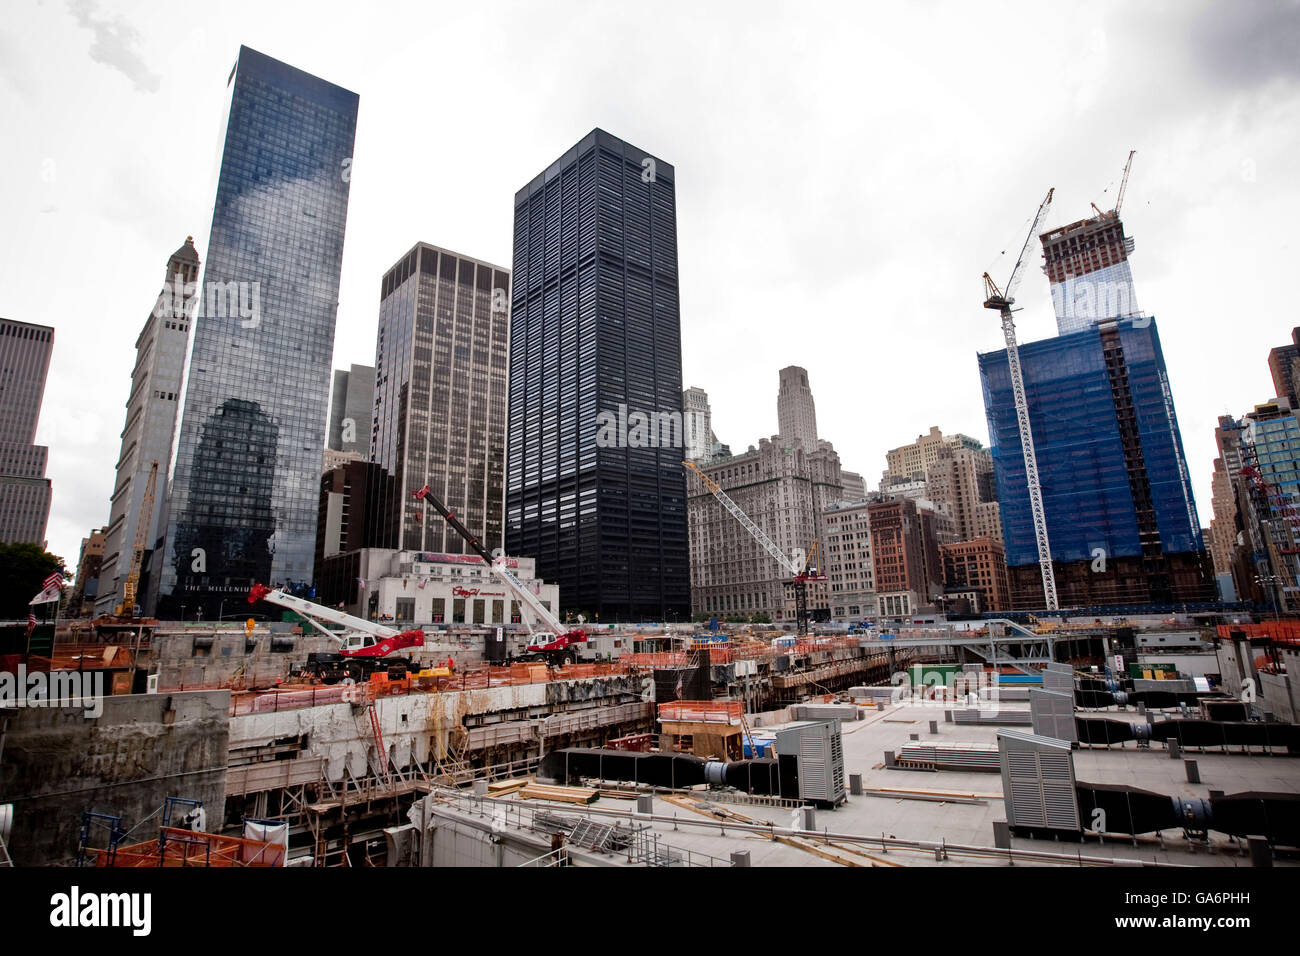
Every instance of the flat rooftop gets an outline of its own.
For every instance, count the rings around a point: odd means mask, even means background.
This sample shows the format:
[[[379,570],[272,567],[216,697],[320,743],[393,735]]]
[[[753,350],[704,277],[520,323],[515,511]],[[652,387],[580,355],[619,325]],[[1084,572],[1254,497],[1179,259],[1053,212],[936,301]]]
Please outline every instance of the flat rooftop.
[[[638,820],[653,827],[664,846],[725,863],[736,850],[748,850],[754,866],[827,866],[1008,865],[995,852],[993,823],[1005,819],[1001,773],[886,769],[883,752],[901,750],[915,733],[921,742],[996,748],[998,726],[945,723],[943,707],[898,703],[860,708],[862,720],[842,722],[846,783],[849,774],[861,774],[864,790],[878,793],[852,797],[834,810],[816,809],[814,825],[823,838],[799,833],[798,810],[699,788],[689,793],[656,793],[652,820],[636,817],[633,802],[603,797],[586,808],[526,799],[520,802],[562,815],[585,814],[609,822]],[[1211,788],[1230,794],[1247,791],[1300,793],[1300,756],[1184,751],[1183,758],[1197,760],[1201,783],[1187,783],[1183,759],[1172,759],[1160,742],[1143,751],[1133,742],[1107,750],[1082,748],[1074,751],[1075,776],[1080,783],[1127,785],[1163,795],[1209,798]],[[1103,865],[1107,860],[1123,865],[1249,866],[1244,843],[1211,830],[1208,844],[1190,844],[1180,828],[1158,835],[1093,837],[1078,842],[1012,837],[1012,851],[1038,854],[1038,859],[1015,858],[1016,865]],[[936,860],[936,845],[970,847],[948,851],[946,860]],[[1108,716],[1138,722],[1136,711],[1111,712]],[[1277,859],[1274,865],[1293,866],[1300,861]],[[930,734],[930,720],[937,721],[937,734]],[[782,725],[755,728],[764,734]]]

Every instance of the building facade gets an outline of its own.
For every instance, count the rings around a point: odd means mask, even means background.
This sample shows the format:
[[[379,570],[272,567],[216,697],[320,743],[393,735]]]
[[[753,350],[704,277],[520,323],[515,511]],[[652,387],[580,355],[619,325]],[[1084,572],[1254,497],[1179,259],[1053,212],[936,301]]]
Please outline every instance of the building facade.
[[[180,404],[184,369],[197,298],[200,258],[189,236],[168,260],[163,287],[137,338],[135,363],[132,372],[109,516],[98,581],[94,589],[96,614],[111,614],[123,602],[138,530],[144,524],[141,575],[138,596],[149,592],[149,575],[158,571],[152,556],[162,535],[173,441]],[[153,493],[148,514],[142,514],[155,466]]]
[[[855,621],[874,618],[877,612],[870,525],[869,500],[847,500],[830,506],[822,517],[821,542],[824,570],[827,576],[832,619],[839,621]]]
[[[808,450],[815,448],[818,438],[815,405],[806,370],[795,365],[779,370],[778,410],[779,437],[790,440],[800,440]]]
[[[358,101],[356,94],[242,46],[229,82],[229,111],[203,282],[170,497],[157,615],[174,616],[182,605],[214,618],[223,599],[242,594],[254,582],[310,581],[315,550],[322,449],[325,445],[334,335]]]
[[[1272,349],[1269,354],[1268,362],[1270,373],[1274,386],[1274,396],[1287,399],[1293,409],[1300,408],[1300,397],[1296,393],[1297,375],[1296,363],[1300,358],[1300,328],[1294,328],[1292,332],[1292,343]]]
[[[887,469],[882,478],[882,491],[888,486],[904,484],[916,480],[925,481],[929,468],[939,459],[941,452],[947,449],[967,448],[977,452],[984,451],[984,446],[978,440],[960,433],[945,436],[937,426],[931,426],[927,435],[919,435],[915,442],[887,451]]]
[[[465,554],[467,545],[430,505],[411,496],[426,485],[492,551],[503,547],[507,378],[509,355],[509,270],[420,242],[387,271],[382,279],[375,370],[374,409],[370,458],[392,474],[391,496],[385,503],[389,532],[401,550]]]
[[[395,538],[392,525],[386,518],[385,508],[394,496],[394,479],[380,464],[355,459],[339,465],[321,475],[320,511],[318,517],[315,568],[322,568],[326,558],[362,548],[392,548]]]
[[[707,393],[698,387],[690,387],[683,391],[682,399],[685,452],[684,458],[692,461],[705,460],[711,457],[716,440],[711,427],[711,413]]]
[[[51,500],[51,481],[45,476],[49,448],[34,443],[54,339],[54,328],[0,319],[0,544],[31,543],[44,545]]]
[[[843,489],[843,500],[847,502],[864,501],[867,496],[867,490],[866,483],[862,475],[854,472],[841,471],[841,481]]]
[[[803,561],[820,535],[823,514],[842,497],[838,456],[829,442],[820,442],[809,452],[800,440],[789,442],[777,435],[743,454],[712,461],[700,467],[773,542],[792,561]],[[692,473],[687,482],[691,559],[690,563],[692,608],[696,615],[767,615],[774,621],[793,619],[786,600],[786,584],[795,573],[781,566]]]
[[[971,610],[975,613],[1010,611],[1009,584],[1005,556],[1000,540],[989,537],[980,537],[973,539],[938,546],[942,561],[945,593],[961,593],[976,592],[979,605]]]
[[[352,363],[349,370],[334,371],[330,415],[326,449],[341,452],[355,452],[363,456],[369,455],[374,417],[375,368]]]
[[[403,551],[388,549],[358,549],[326,558],[319,581],[322,603],[339,607],[354,615],[409,627],[504,626],[523,624],[519,602],[476,555]],[[538,579],[532,558],[509,558],[507,564],[523,586],[531,590],[549,610],[555,611],[560,605],[558,587]]]
[[[938,449],[935,460],[926,468],[926,497],[940,505],[952,519],[957,540],[970,540],[986,536],[1001,540],[1001,529],[993,473],[992,455],[986,449],[947,446]]]
[[[107,528],[93,529],[88,537],[82,539],[74,584],[63,613],[66,618],[92,616],[95,610],[96,594],[100,580],[100,573],[105,551]]]
[[[1214,586],[1204,548],[1160,342],[1153,319],[1100,323],[1085,330],[1019,346],[1060,607],[1214,601]],[[1044,601],[1018,424],[1004,349],[979,356],[1013,608],[1040,609]]]
[[[684,619],[691,610],[682,432],[682,383],[674,170],[671,165],[597,128],[515,195],[514,270],[511,301],[506,540],[509,554],[535,557],[539,575],[558,584],[566,606],[603,621]],[[608,435],[605,428],[611,416],[630,421],[634,414],[678,426],[646,435],[631,431]]]
[[[1091,219],[1081,220],[1042,234],[1043,270],[1049,279],[1059,334],[1064,335],[1090,328],[1099,321],[1139,315],[1129,260],[1134,250],[1134,240],[1126,235],[1122,221],[1113,213],[1104,213]]]
[[[937,544],[932,535],[925,532],[923,512],[911,498],[893,497],[868,503],[877,615],[883,618],[897,618],[933,610],[936,599],[943,591],[941,564]]]

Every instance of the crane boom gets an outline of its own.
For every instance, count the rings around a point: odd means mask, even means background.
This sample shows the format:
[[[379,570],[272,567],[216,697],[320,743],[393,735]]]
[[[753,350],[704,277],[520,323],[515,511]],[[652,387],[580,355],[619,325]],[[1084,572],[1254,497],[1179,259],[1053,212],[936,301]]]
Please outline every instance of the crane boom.
[[[1133,158],[1136,152],[1135,148],[1130,153],[1124,169],[1121,184],[1118,191],[1116,203],[1113,211],[1115,216],[1118,217],[1123,202]]]
[[[524,617],[532,639],[528,650],[543,652],[562,652],[572,643],[586,642],[586,632],[580,629],[568,629],[546,605],[507,568],[505,557],[494,557],[457,517],[432,492],[427,485],[411,495],[430,504],[488,566],[490,570],[515,596],[529,613]],[[534,628],[533,620],[540,622],[546,630],[540,632]]]
[[[692,461],[683,461],[684,465],[695,473],[710,492],[741,524],[760,545],[786,569],[795,574],[802,573],[804,566],[789,559],[761,528],[750,519],[721,488],[718,483],[708,476]]]
[[[1038,234],[1052,200],[1055,189],[1050,188],[1034,219],[1019,258],[1007,283],[1005,293],[1000,292],[988,273],[984,274],[986,293],[985,307],[1000,312],[1025,469],[1046,608],[1050,611],[1058,610],[1058,599],[1042,494],[1035,453],[1013,316],[1014,291],[1022,274],[1027,250],[1032,239]]]
[[[341,644],[340,654],[352,657],[381,657],[401,648],[424,646],[424,630],[416,629],[400,632],[396,629],[375,623],[260,584],[256,584],[250,589],[248,600],[251,605],[261,600],[295,611],[320,631]],[[347,629],[342,636],[324,627],[320,621],[341,625]]]

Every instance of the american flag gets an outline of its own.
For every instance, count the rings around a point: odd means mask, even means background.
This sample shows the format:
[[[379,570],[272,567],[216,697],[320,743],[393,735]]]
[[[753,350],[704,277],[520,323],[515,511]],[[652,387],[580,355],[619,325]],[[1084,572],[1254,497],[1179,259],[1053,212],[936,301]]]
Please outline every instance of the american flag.
[[[28,625],[25,637],[30,638],[37,624],[37,620],[33,612],[29,610]]]
[[[423,578],[419,580],[418,588],[423,590],[428,582],[428,578]]]
[[[60,588],[62,588],[64,579],[62,574],[59,572],[53,572],[43,582],[42,587],[43,589],[51,587],[53,585],[58,584]]]

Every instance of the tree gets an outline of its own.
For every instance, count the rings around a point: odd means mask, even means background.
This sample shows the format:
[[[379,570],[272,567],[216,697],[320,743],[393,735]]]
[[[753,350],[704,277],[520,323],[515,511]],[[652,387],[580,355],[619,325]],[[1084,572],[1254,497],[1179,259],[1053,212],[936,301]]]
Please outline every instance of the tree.
[[[0,620],[26,620],[29,608],[28,602],[42,590],[44,579],[57,570],[66,579],[68,575],[62,558],[44,551],[41,546],[31,543],[0,544]]]

